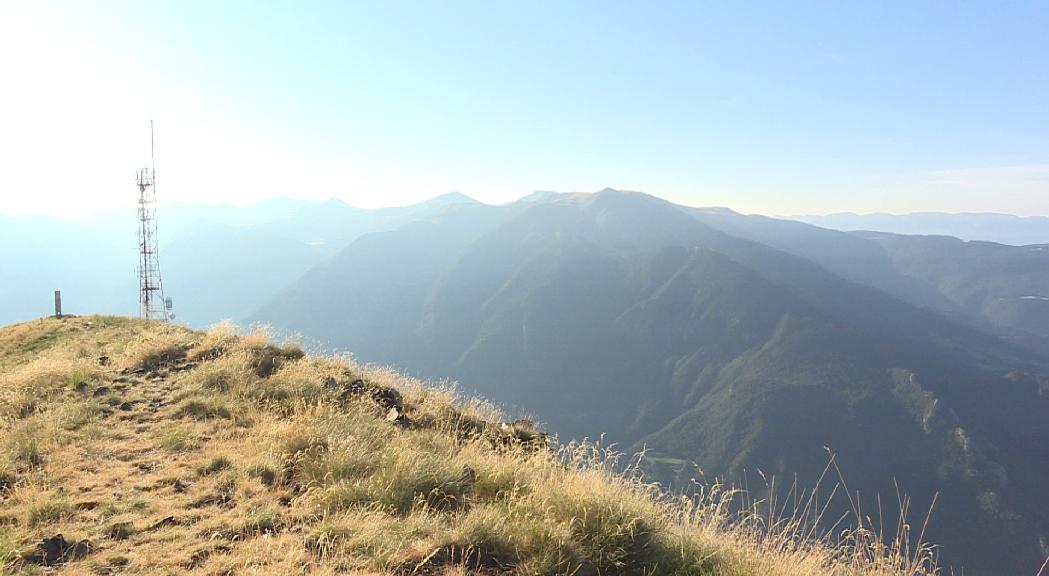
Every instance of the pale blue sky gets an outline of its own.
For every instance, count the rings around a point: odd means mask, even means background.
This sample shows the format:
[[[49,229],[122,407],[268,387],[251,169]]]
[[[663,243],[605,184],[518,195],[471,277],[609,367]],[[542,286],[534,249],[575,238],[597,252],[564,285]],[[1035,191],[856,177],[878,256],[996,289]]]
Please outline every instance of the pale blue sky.
[[[587,191],[610,187],[641,190],[690,205],[719,205],[768,214],[932,210],[1049,214],[1049,10],[1047,2],[718,2],[84,2],[7,2],[0,6],[0,62],[4,79],[0,97],[0,212],[75,214],[134,202],[130,173],[148,154],[148,115],[156,119],[160,199],[244,203],[277,195],[312,198],[338,197],[360,206],[404,204],[456,189],[488,203],[506,202],[536,190]]]

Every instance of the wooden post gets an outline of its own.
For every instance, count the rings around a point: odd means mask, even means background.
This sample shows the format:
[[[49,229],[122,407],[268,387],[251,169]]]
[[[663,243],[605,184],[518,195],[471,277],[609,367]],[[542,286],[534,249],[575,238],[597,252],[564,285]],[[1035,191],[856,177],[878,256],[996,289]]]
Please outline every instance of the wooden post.
[[[55,308],[55,318],[62,318],[61,292],[60,290],[55,290],[54,294]]]

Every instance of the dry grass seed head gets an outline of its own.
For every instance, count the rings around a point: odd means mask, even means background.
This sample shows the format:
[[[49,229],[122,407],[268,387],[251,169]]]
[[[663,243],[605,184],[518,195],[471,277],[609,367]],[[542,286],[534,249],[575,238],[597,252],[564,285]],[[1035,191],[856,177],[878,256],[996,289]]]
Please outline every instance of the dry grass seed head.
[[[127,372],[142,371],[151,372],[159,370],[171,363],[185,358],[187,352],[193,344],[195,338],[193,333],[184,328],[169,324],[154,324],[139,337],[129,342],[122,353],[119,363],[119,367]]]

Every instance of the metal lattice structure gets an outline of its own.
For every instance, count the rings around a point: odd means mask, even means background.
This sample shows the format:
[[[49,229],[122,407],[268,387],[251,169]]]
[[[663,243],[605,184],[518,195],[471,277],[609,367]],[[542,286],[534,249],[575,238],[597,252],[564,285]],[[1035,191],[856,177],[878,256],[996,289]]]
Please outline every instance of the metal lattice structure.
[[[170,300],[165,300],[159,262],[155,210],[155,167],[144,167],[136,172],[136,183],[139,189],[138,213],[139,227],[138,232],[139,250],[138,273],[139,278],[140,314],[141,318],[165,321],[169,318]],[[152,130],[152,120],[151,123],[151,164],[153,155]]]

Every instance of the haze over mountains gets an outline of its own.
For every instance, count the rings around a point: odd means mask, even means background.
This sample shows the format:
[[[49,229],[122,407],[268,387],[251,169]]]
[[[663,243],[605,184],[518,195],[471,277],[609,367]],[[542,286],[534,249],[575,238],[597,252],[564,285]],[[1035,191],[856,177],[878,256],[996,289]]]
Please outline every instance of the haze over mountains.
[[[1049,245],[1012,246],[944,237],[842,232],[793,221],[678,206],[648,195],[607,189],[597,194],[538,193],[511,204],[491,207],[455,193],[403,209],[361,210],[342,203],[279,201],[243,209],[182,208],[160,212],[163,272],[181,320],[200,326],[227,316],[243,321],[260,321],[352,353],[361,361],[392,364],[420,376],[457,379],[464,388],[537,418],[562,437],[605,436],[626,450],[649,449],[649,472],[664,482],[683,486],[698,465],[706,475],[740,479],[756,470],[811,486],[825,465],[828,446],[865,502],[895,498],[895,482],[922,508],[940,494],[928,537],[944,545],[944,559],[965,566],[966,574],[1033,573],[1049,550],[1049,496],[1040,484],[1049,472],[1049,285]],[[0,227],[6,250],[0,324],[47,314],[51,288],[62,287],[71,311],[135,312],[133,216],[118,234],[115,215],[76,224],[47,219],[2,219]]]
[[[848,231],[865,230],[904,234],[936,235],[951,236],[964,240],[977,240],[1014,245],[1049,244],[1049,217],[1041,216],[1022,217],[1009,214],[983,213],[950,213],[924,212],[898,215],[878,213],[870,214],[839,213],[820,216],[792,216],[788,218],[826,228]]]

